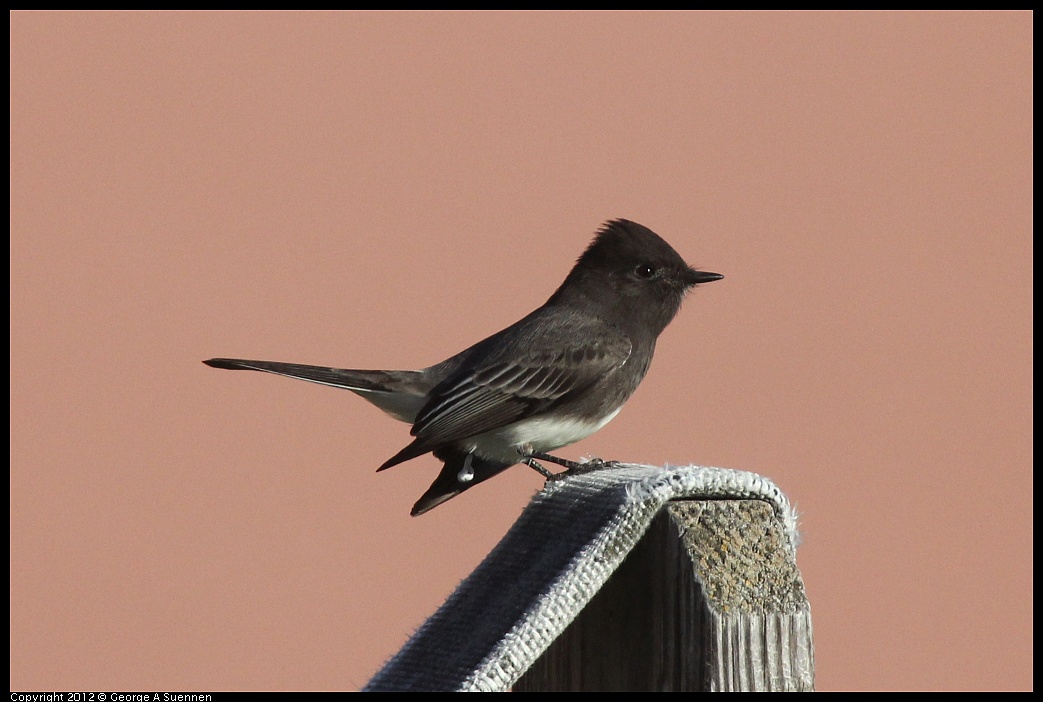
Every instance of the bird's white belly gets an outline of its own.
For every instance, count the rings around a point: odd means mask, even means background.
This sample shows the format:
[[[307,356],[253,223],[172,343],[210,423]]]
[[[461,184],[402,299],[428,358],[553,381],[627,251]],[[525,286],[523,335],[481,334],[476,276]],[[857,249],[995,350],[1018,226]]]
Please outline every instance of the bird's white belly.
[[[523,453],[529,451],[548,452],[576,442],[594,433],[603,427],[617,415],[621,408],[617,409],[598,421],[594,422],[579,419],[546,417],[531,417],[472,438],[466,442],[479,455],[490,458],[495,457],[514,461],[518,459],[520,448]]]

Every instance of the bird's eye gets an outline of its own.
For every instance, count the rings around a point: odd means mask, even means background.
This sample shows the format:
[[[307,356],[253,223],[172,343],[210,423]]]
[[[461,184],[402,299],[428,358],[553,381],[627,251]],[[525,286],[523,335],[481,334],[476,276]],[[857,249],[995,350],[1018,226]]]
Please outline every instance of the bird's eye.
[[[656,274],[657,270],[653,265],[647,264],[641,264],[636,267],[635,272],[639,277],[646,279],[650,279]]]

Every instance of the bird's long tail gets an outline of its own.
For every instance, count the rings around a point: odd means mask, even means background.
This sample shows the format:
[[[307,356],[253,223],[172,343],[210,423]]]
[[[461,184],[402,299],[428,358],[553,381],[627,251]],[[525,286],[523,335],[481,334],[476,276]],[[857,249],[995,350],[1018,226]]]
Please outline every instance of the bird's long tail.
[[[420,371],[395,371],[343,369],[291,363],[221,358],[202,361],[209,366],[222,369],[260,371],[343,389],[351,390],[400,421],[412,423],[424,402],[429,384]]]

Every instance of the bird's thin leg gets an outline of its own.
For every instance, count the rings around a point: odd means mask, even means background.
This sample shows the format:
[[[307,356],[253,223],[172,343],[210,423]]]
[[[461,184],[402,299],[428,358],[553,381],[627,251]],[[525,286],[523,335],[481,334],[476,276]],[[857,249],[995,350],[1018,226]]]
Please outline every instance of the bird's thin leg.
[[[559,465],[569,470],[575,470],[580,468],[583,464],[540,452],[532,451],[525,455],[530,460],[536,458]]]
[[[566,470],[560,473],[554,475],[554,479],[560,479],[568,475],[573,475],[585,473],[604,468],[616,467],[620,464],[616,461],[606,461],[600,458],[593,458],[584,462],[578,462],[572,461],[544,453],[532,451],[527,454],[527,459],[531,461],[536,458],[557,464],[563,466]]]
[[[532,457],[525,457],[522,462],[536,471],[549,480],[553,480],[555,478],[555,474],[549,471]]]

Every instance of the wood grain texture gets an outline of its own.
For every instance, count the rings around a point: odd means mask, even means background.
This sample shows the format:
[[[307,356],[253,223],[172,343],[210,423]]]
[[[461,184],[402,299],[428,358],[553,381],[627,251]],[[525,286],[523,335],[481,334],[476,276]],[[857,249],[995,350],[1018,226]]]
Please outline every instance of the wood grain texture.
[[[515,685],[514,691],[740,691],[813,690],[814,666],[810,607],[783,527],[767,503],[756,500],[700,500],[669,503],[655,519],[642,540],[591,602]]]

